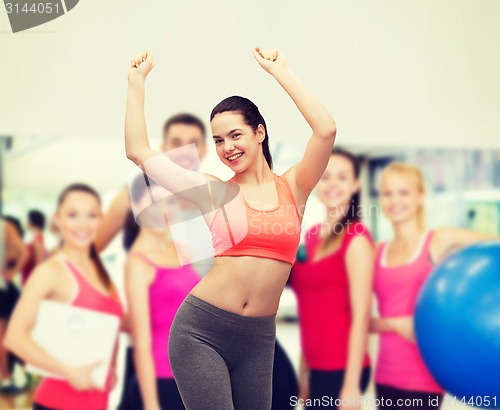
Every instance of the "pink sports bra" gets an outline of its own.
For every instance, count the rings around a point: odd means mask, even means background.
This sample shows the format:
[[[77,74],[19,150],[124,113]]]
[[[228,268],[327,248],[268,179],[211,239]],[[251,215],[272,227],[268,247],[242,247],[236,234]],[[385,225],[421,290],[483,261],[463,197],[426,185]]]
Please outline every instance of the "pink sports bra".
[[[295,260],[297,248],[300,241],[301,221],[293,194],[286,179],[282,176],[273,174],[278,196],[278,203],[276,207],[266,210],[255,209],[247,203],[233,177],[228,182],[226,192],[227,199],[233,190],[234,196],[230,201],[224,200],[221,206],[216,211],[210,226],[215,257],[224,256],[253,256],[278,260],[293,264]]]

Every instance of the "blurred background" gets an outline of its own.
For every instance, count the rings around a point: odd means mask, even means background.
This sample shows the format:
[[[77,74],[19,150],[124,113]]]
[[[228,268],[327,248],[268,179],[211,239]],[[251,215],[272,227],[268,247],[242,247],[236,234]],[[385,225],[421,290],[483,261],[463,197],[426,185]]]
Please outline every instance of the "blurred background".
[[[265,1],[240,2],[227,0],[170,2],[81,0],[75,8],[58,19],[26,31],[12,34],[6,12],[0,11],[0,177],[1,213],[25,221],[28,209],[38,208],[49,217],[55,210],[57,196],[64,186],[75,181],[88,183],[100,192],[106,206],[126,182],[133,165],[124,155],[123,130],[129,59],[149,46],[155,55],[155,67],[146,84],[146,119],[153,148],[160,145],[163,122],[171,115],[185,110],[201,117],[209,127],[209,111],[222,99],[230,95],[243,95],[256,103],[267,121],[276,173],[281,173],[301,158],[310,130],[292,102],[276,82],[254,62],[251,52],[254,46],[280,48],[292,69],[328,108],[338,125],[337,144],[362,156],[362,202],[369,211],[363,218],[377,241],[390,239],[391,228],[378,210],[377,182],[381,169],[394,159],[418,165],[425,175],[427,191],[427,225],[431,228],[452,225],[492,234],[500,233],[500,94],[499,1],[446,0],[314,1],[307,2]],[[296,309],[293,294],[286,288],[281,304],[278,336],[297,367],[299,342],[295,323]],[[118,237],[103,255],[106,263],[118,283],[122,275],[123,251]],[[209,150],[203,169],[224,179],[231,176],[216,156],[208,133]],[[323,219],[323,208],[313,195],[308,203],[303,230]],[[28,398],[0,398],[0,408],[25,408]],[[47,232],[46,247],[52,248],[58,241]],[[376,339],[370,349],[375,353]]]

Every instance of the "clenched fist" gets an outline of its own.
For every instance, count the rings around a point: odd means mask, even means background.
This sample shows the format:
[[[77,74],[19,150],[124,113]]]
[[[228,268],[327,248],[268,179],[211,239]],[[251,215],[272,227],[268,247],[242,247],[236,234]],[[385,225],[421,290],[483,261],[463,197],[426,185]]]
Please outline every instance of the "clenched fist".
[[[260,48],[256,47],[253,52],[255,58],[262,68],[272,75],[277,70],[282,69],[287,67],[287,63],[284,55],[275,48],[267,50],[261,50]]]
[[[149,48],[143,53],[139,54],[135,56],[131,59],[131,66],[128,73],[128,78],[129,80],[137,78],[145,80],[147,76],[154,66],[154,62],[152,53]]]

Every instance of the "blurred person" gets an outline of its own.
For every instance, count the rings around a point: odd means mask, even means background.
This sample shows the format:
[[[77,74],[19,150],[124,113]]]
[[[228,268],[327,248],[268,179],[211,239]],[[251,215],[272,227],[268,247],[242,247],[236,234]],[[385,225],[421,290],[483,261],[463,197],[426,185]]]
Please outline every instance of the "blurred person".
[[[199,118],[192,114],[188,113],[179,113],[167,119],[163,127],[163,141],[160,147],[160,152],[167,152],[186,145],[194,143],[200,159],[204,159],[206,152],[206,132],[204,124]],[[126,217],[131,210],[130,197],[128,187],[124,187],[113,200],[109,208],[105,214],[99,227],[96,242],[96,249],[101,253],[118,233],[123,229]],[[198,164],[197,158],[193,158],[187,163],[183,165],[189,168],[196,167]]]
[[[4,346],[4,341],[6,329],[15,306],[19,298],[19,291],[13,282],[13,278],[23,267],[27,258],[27,254],[26,247],[22,239],[22,229],[9,217],[0,217],[0,266],[1,270],[0,275],[0,373],[1,379],[0,394],[16,394],[23,390],[14,385],[12,379],[12,357]]]
[[[275,49],[264,51],[256,48],[253,55],[260,66],[274,77],[292,99],[312,130],[303,159],[282,175],[273,172],[266,124],[256,105],[244,97],[233,96],[221,101],[211,112],[211,125],[214,143],[220,160],[236,174],[225,183],[216,177],[187,170],[149,148],[144,112],[144,81],[154,65],[151,50],[133,58],[129,70],[125,130],[126,155],[136,164],[146,167],[149,176],[166,189],[192,201],[201,209],[210,228],[216,257],[211,269],[187,296],[177,312],[171,329],[169,341],[169,359],[185,408],[249,409],[270,410],[272,398],[272,373],[276,326],[275,319],[281,293],[286,282],[297,251],[303,210],[309,194],[323,173],[335,140],[336,126],[329,113],[290,70],[282,53]],[[185,188],[205,186],[208,181],[225,189],[226,199],[219,203],[214,193],[208,195],[216,204],[209,204]],[[226,214],[235,205],[246,214]],[[233,222],[228,231],[226,217]],[[282,227],[278,234],[272,228]],[[244,238],[237,242],[234,235]]]
[[[432,230],[427,229],[425,225],[425,183],[421,171],[413,165],[395,162],[387,166],[382,172],[380,182],[380,205],[384,214],[391,222],[394,235],[393,241],[377,244],[374,277],[374,288],[377,298],[380,317],[371,319],[371,331],[380,334],[379,351],[375,375],[376,393],[379,399],[392,399],[394,404],[398,399],[423,400],[423,409],[441,407],[444,392],[429,372],[419,352],[415,337],[413,316],[418,293],[435,266],[442,262],[449,254],[459,249],[490,237],[464,229],[451,227]],[[429,398],[436,399],[437,406],[429,406]],[[395,404],[392,408],[398,408]]]
[[[28,256],[27,260],[22,270],[22,285],[24,286],[34,268],[44,260],[46,259],[47,253],[44,243],[44,239],[43,232],[45,228],[45,215],[38,210],[30,210],[28,213],[28,221],[27,228],[33,237],[27,246]]]
[[[302,349],[299,370],[300,398],[315,400],[319,403],[324,395],[334,402],[339,399],[341,403],[356,402],[368,386],[371,370],[367,347],[371,309],[374,246],[370,232],[361,221],[360,188],[360,163],[357,157],[348,151],[334,149],[325,170],[316,188],[318,198],[326,209],[325,221],[310,228],[305,235],[306,260],[296,262],[292,269],[290,284],[297,297],[299,322]],[[360,408],[358,404],[348,407]]]
[[[160,152],[167,152],[194,143],[198,154],[198,158],[189,158],[183,165],[189,168],[197,168],[198,160],[202,160],[206,154],[206,130],[203,121],[191,113],[179,113],[168,118],[163,125],[163,140],[160,148]],[[95,243],[96,249],[100,252],[104,251],[109,244],[124,227],[127,222],[127,217],[131,215],[130,191],[127,185],[116,196],[105,213],[99,226]],[[132,347],[128,346],[125,356],[125,369],[123,377],[123,389],[118,410],[132,410],[128,402],[128,388],[136,374],[134,363]],[[193,265],[201,273],[205,272],[212,262],[203,261]],[[192,207],[189,203],[183,206]]]
[[[48,248],[46,252],[46,258],[47,258],[54,255],[59,251],[60,245],[60,235],[59,230],[55,221],[55,215],[51,215],[48,222],[47,226],[47,230],[50,235],[54,237],[56,241],[56,245],[54,245]]]
[[[16,230],[18,234],[21,238],[24,238],[25,233],[20,220],[14,216],[6,215],[2,217],[4,218],[3,219],[9,222],[13,225]]]
[[[131,191],[131,200],[145,210],[137,216],[141,226],[137,224],[133,214],[129,214],[125,227],[124,243],[128,253],[126,268],[126,293],[131,318],[136,376],[127,388],[129,406],[135,410],[145,409],[150,410],[185,410],[169,363],[168,348],[169,331],[176,312],[189,291],[199,282],[201,276],[187,263],[188,258],[180,244],[176,244],[172,241],[166,220],[167,216],[173,217],[176,197],[171,196],[146,207],[150,201],[150,197],[160,197],[163,189],[153,182],[146,187],[143,175],[139,175],[133,183]],[[167,215],[165,207],[170,207]]]
[[[106,409],[109,391],[113,382],[113,370],[109,375],[107,388],[103,391],[96,389],[93,385],[91,374],[97,364],[78,367],[69,366],[59,362],[44,351],[31,337],[31,331],[35,324],[38,310],[42,301],[49,300],[102,313],[113,315],[121,319],[123,314],[118,295],[93,245],[101,215],[101,205],[99,197],[95,190],[85,184],[73,184],[64,189],[59,198],[55,219],[62,242],[59,252],[37,266],[28,280],[9,324],[4,345],[25,361],[63,379],[44,377],[38,386],[34,398],[34,409],[99,410]]]

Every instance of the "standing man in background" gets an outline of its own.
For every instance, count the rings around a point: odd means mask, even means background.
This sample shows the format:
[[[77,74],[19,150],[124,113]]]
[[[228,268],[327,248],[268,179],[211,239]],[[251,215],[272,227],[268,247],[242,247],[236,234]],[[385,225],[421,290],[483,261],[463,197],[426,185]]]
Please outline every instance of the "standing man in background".
[[[200,161],[204,158],[206,153],[206,131],[203,122],[197,117],[188,113],[182,113],[170,117],[165,123],[163,129],[163,140],[160,150],[163,153],[186,145],[194,143],[196,146]],[[96,247],[99,252],[102,252],[123,228],[127,214],[131,211],[131,207],[128,187],[124,187],[113,200],[101,223],[96,241]],[[196,165],[197,158],[192,161]],[[182,164],[187,168],[190,164]]]

